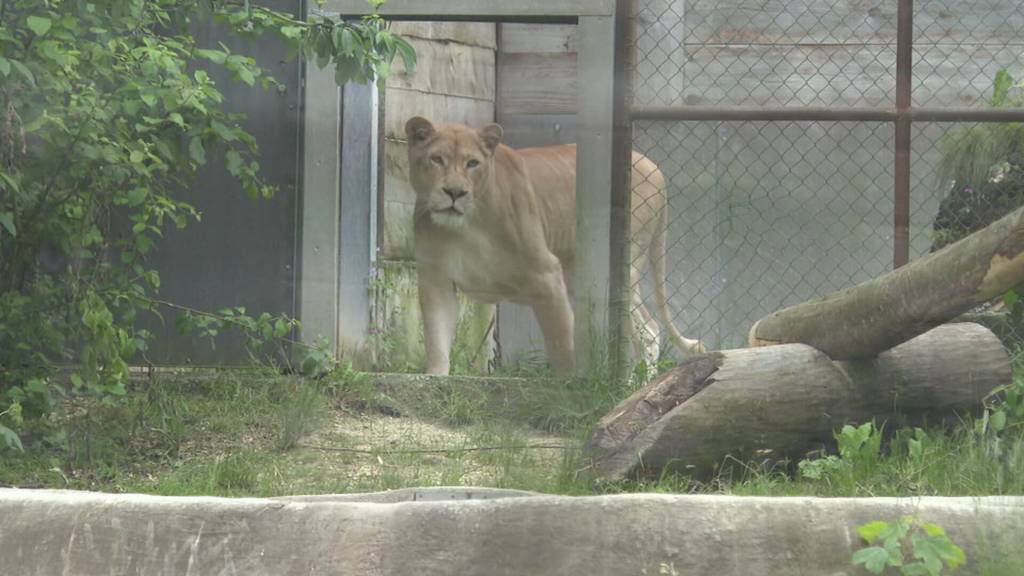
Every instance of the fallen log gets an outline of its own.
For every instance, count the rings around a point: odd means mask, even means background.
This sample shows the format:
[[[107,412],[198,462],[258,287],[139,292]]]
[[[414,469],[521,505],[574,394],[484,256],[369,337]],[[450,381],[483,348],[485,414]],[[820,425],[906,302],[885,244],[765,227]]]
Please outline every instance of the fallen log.
[[[870,358],[952,319],[1024,282],[1024,207],[986,227],[938,251],[891,272],[848,289],[778,311],[757,321],[749,332],[749,344],[754,347],[787,343],[803,343],[820,350],[834,360]]]
[[[666,469],[705,479],[713,476],[722,464],[733,459],[744,463],[762,459],[797,460],[832,441],[832,432],[846,423],[887,422],[887,427],[955,422],[959,416],[978,411],[986,394],[1011,380],[1010,360],[1001,342],[989,330],[975,323],[946,324],[869,360],[836,362],[810,346],[799,344],[722,351],[700,356],[681,364],[632,395],[602,419],[583,449],[598,477],[609,480],[656,476]]]

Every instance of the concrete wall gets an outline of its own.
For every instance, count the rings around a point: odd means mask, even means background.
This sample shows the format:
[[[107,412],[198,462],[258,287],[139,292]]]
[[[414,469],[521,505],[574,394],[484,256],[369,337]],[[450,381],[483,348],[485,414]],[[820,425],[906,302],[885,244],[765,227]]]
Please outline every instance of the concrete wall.
[[[533,496],[469,487],[405,490],[386,493],[274,499],[147,496],[143,495],[0,489],[0,556],[5,574],[31,576],[111,574],[157,576],[204,574],[263,576],[405,575],[534,576],[581,574],[591,576],[664,575],[775,576],[860,574],[850,559],[863,546],[855,528],[872,521],[892,522],[905,515],[940,525],[966,554],[967,562],[955,574],[1020,574],[1024,558],[1018,542],[1024,527],[1024,504],[1019,497],[950,498],[770,498],[694,495],[634,494],[589,497]]]
[[[400,67],[387,81],[384,102],[383,215],[383,243],[381,247],[381,270],[377,287],[374,335],[378,352],[378,370],[423,370],[422,330],[417,301],[412,231],[412,218],[415,194],[408,181],[406,142],[403,125],[411,116],[420,115],[439,122],[462,122],[478,126],[494,121],[496,25],[480,23],[435,22],[402,22],[393,24],[392,30],[407,38],[417,52],[418,66],[412,75]],[[474,304],[462,299],[460,326],[454,351],[463,363],[473,360],[477,370],[485,370],[493,357],[492,319],[494,307]]]

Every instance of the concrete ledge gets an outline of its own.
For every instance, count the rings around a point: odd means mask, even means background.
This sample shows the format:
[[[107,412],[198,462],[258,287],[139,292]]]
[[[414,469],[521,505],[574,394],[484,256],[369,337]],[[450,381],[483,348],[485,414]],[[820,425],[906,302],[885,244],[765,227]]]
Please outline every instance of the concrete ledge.
[[[408,488],[379,492],[340,494],[305,495],[278,497],[273,500],[293,502],[355,502],[388,503],[436,501],[480,500],[489,499],[539,496],[543,495],[535,492],[504,489],[477,487],[438,487]]]
[[[375,495],[378,502],[350,502],[324,497],[309,501],[298,499],[234,499],[0,489],[0,572],[19,576],[84,575],[370,575],[623,575],[660,574],[753,576],[839,575],[856,573],[849,564],[852,552],[860,546],[853,528],[865,522],[914,514],[945,527],[953,540],[967,551],[969,563],[956,574],[980,574],[985,562],[1016,561],[1015,570],[1024,565],[1020,536],[1024,533],[1024,497],[875,499],[757,498],[644,494],[590,497],[465,498],[466,493],[490,492],[470,487],[418,492],[451,499],[408,500],[417,490]],[[1024,572],[989,571],[985,574],[1019,574]]]

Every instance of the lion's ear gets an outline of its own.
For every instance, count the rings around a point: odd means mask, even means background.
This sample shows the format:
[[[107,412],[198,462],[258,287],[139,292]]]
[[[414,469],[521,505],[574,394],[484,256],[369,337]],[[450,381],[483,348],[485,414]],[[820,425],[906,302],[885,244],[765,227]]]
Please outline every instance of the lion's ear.
[[[432,123],[424,117],[418,116],[414,116],[408,120],[405,126],[405,131],[410,143],[416,144],[424,142],[434,134],[435,129]]]
[[[503,134],[503,130],[500,125],[492,123],[480,129],[478,133],[488,150],[493,153],[501,141]]]

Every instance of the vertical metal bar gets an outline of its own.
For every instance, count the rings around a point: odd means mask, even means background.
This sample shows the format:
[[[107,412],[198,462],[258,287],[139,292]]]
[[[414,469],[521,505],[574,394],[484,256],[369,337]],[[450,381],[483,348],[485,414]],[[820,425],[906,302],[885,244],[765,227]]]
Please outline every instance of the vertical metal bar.
[[[368,288],[374,264],[376,240],[374,227],[376,214],[376,140],[374,134],[376,127],[375,89],[371,86],[359,85],[349,82],[342,87],[340,166],[340,186],[339,307],[338,348],[341,356],[358,363],[363,356],[370,319],[371,302]]]
[[[910,200],[910,160],[912,118],[911,113],[911,96],[913,53],[913,0],[899,0],[898,9],[897,40],[896,99],[897,117],[895,123],[894,207],[894,269],[909,262]]]
[[[607,359],[609,336],[608,312],[611,212],[613,117],[615,16],[580,16],[578,24],[578,73],[580,89],[577,98],[577,125],[578,139],[576,201],[575,324],[575,362],[578,373],[586,377],[598,358]]]
[[[340,198],[339,194],[341,117],[341,92],[330,71],[309,65],[306,70],[304,117],[304,148],[302,203],[299,319],[302,325],[302,341],[314,344],[326,339],[333,353],[337,353],[338,323],[338,306]]]
[[[610,235],[609,290],[609,356],[612,362],[611,371],[615,381],[626,381],[630,368],[630,342],[632,331],[630,319],[631,307],[630,247],[632,148],[632,126],[627,104],[631,93],[634,51],[633,28],[631,19],[633,0],[617,0],[616,5],[613,107],[612,177]]]

